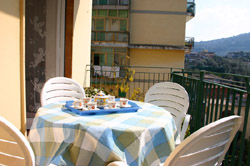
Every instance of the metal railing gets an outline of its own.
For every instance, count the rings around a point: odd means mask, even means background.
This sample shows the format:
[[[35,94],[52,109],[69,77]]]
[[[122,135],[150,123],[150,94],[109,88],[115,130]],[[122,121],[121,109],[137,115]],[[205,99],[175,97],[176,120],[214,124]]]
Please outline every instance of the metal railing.
[[[139,95],[143,101],[145,94],[150,87],[156,83],[161,82],[170,81],[170,75],[172,71],[181,71],[181,68],[161,67],[134,66],[101,66],[87,65],[86,71],[86,75],[90,75],[90,87],[94,87],[99,89],[103,89],[106,93],[114,95],[118,97],[122,97],[126,96],[126,97],[131,99],[136,90],[137,94],[137,98]]]
[[[185,37],[185,46],[189,48],[190,49],[192,49],[194,46],[194,37]]]
[[[135,94],[142,97],[142,101],[148,89],[156,83],[161,82],[170,81],[178,83],[186,89],[189,95],[190,104],[188,112],[192,117],[190,123],[190,134],[196,131],[200,128],[212,122],[224,117],[232,115],[239,115],[243,117],[243,122],[238,133],[237,133],[225,158],[222,165],[229,166],[235,166],[250,165],[250,121],[249,117],[250,97],[250,77],[246,76],[231,74],[225,74],[210,72],[206,72],[202,71],[198,72],[191,71],[185,71],[181,68],[159,67],[133,66],[97,66],[87,65],[87,69],[86,72],[90,74],[91,82],[91,86],[100,89],[104,89],[107,93],[111,94],[115,92],[117,97],[125,97],[136,100],[140,100],[140,98],[132,98]],[[120,90],[121,86],[125,89],[128,84],[128,88],[125,93]]]
[[[128,6],[129,4],[129,0],[93,0],[93,5],[123,5]]]
[[[249,118],[250,92],[249,76],[245,76],[232,74],[222,74],[218,73],[206,72],[202,71],[197,73],[193,72],[181,71],[183,72],[173,72],[171,76],[171,80],[182,85],[187,91],[189,95],[190,100],[190,104],[188,112],[192,117],[190,124],[190,131],[191,133],[208,124],[218,119],[231,115],[239,115],[243,117],[243,123],[239,131],[236,135],[226,156],[224,162],[223,160],[223,165],[229,165],[233,166],[238,165],[240,166],[245,165],[250,165],[250,123],[248,122]]]
[[[104,31],[92,31],[91,36],[91,40],[93,41],[114,42],[128,42],[129,38],[129,33],[127,32],[120,32]]]

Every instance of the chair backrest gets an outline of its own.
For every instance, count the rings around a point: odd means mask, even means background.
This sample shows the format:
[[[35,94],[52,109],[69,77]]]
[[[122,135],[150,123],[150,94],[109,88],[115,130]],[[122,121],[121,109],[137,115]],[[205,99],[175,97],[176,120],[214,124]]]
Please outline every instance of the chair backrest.
[[[85,97],[85,93],[84,89],[80,86],[81,85],[72,79],[63,77],[56,77],[48,80],[44,85],[43,89],[42,89],[40,98],[42,106],[53,102],[80,99],[84,97]]]
[[[0,115],[0,165],[25,166],[31,166],[35,165],[35,159],[34,154],[31,147],[29,143],[19,130],[12,124],[8,121],[2,117]]]
[[[178,129],[180,132],[180,129],[182,121],[186,114],[188,110],[189,104],[189,98],[188,94],[184,88],[180,85],[176,83],[172,82],[163,82],[155,84],[147,91],[147,92],[145,96],[145,102],[153,104],[164,108],[171,113],[174,119]]]
[[[227,151],[234,137],[240,126],[242,120],[243,119],[239,116],[234,115],[229,117],[223,118],[211,123],[204,127],[198,130],[185,139],[169,156],[163,166],[184,166],[182,165],[189,166],[211,166],[218,165],[222,162]]]

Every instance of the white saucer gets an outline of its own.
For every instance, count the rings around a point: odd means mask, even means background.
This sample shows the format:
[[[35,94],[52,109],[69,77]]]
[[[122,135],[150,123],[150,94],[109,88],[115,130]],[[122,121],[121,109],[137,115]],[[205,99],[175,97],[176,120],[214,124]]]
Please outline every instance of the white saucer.
[[[128,104],[127,105],[121,106],[120,107],[124,108],[128,108],[132,106]]]
[[[88,111],[90,111],[101,110],[98,108],[92,110],[90,110],[87,108],[83,110]]]
[[[115,108],[104,107],[104,109],[111,109],[109,110],[115,109],[119,109],[117,107]]]
[[[77,107],[73,105],[71,105],[72,108],[77,109],[83,109],[84,107],[85,106]]]

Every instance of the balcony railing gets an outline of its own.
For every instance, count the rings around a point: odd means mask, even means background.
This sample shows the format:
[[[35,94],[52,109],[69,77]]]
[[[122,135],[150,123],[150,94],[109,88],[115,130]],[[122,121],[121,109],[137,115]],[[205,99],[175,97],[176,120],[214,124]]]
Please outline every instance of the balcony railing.
[[[156,83],[161,82],[170,81],[170,75],[172,71],[181,71],[181,68],[159,67],[136,66],[102,66],[86,65],[86,71],[89,76],[90,74],[90,80],[91,84],[90,86],[95,88],[102,89],[108,93],[110,93],[118,97],[125,96],[130,99],[133,95],[135,88],[138,92],[138,96],[143,97],[140,99],[143,99],[146,92],[150,87]]]
[[[223,163],[224,166],[235,166],[250,165],[250,117],[249,113],[250,105],[250,76],[246,76],[230,74],[226,74],[207,72],[194,72],[184,71],[183,69],[166,67],[156,67],[134,66],[115,66],[111,67],[103,66],[92,66],[88,65],[86,72],[90,75],[92,88],[93,87],[105,89],[107,93],[114,93],[116,90],[116,96],[125,97],[135,100],[143,100],[146,93],[149,88],[156,83],[161,82],[170,81],[178,83],[184,87],[188,91],[190,101],[188,113],[192,116],[190,123],[190,133],[194,132],[200,128],[212,122],[224,117],[232,115],[239,115],[243,117],[243,122],[238,133],[236,135],[227,154]],[[126,94],[119,89],[125,89],[128,87]]]
[[[225,74],[202,72],[195,73],[193,72],[175,72],[171,74],[172,78],[172,81],[181,84],[187,91],[189,95],[190,100],[190,104],[188,112],[192,117],[190,124],[190,129],[191,133],[197,130],[203,126],[208,124],[220,118],[232,115],[239,115],[243,117],[244,121],[239,131],[236,135],[227,154],[223,163],[224,166],[229,165],[233,166],[237,165],[241,166],[250,164],[250,139],[249,141],[250,133],[249,110],[250,100],[250,83],[249,85],[250,78],[249,76],[245,76],[229,74]],[[210,77],[214,75],[214,79]]]
[[[129,38],[129,33],[127,32],[119,32],[103,31],[92,31],[92,32],[91,36],[92,35],[91,39],[92,41],[109,42],[128,42]]]
[[[118,5],[129,6],[129,0],[93,0],[93,5]]]
[[[193,0],[187,0],[187,14],[193,16],[195,16],[195,1]]]
[[[194,45],[194,37],[186,37],[185,40],[185,46],[189,48],[187,49],[192,49]]]

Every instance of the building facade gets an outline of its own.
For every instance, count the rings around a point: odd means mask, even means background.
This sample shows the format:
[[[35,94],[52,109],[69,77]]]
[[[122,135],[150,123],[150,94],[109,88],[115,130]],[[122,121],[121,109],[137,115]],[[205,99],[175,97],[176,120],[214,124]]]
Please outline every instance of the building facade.
[[[187,21],[194,17],[195,13],[195,5],[194,0],[177,0],[159,0],[155,1],[147,0],[138,0],[134,1],[124,0],[93,0],[92,21],[92,31],[91,54],[91,65],[114,66],[118,65],[121,66],[155,66],[153,67],[165,66],[177,68],[184,68],[185,51],[187,51],[192,47],[193,39],[191,41],[185,41],[185,27]]]

